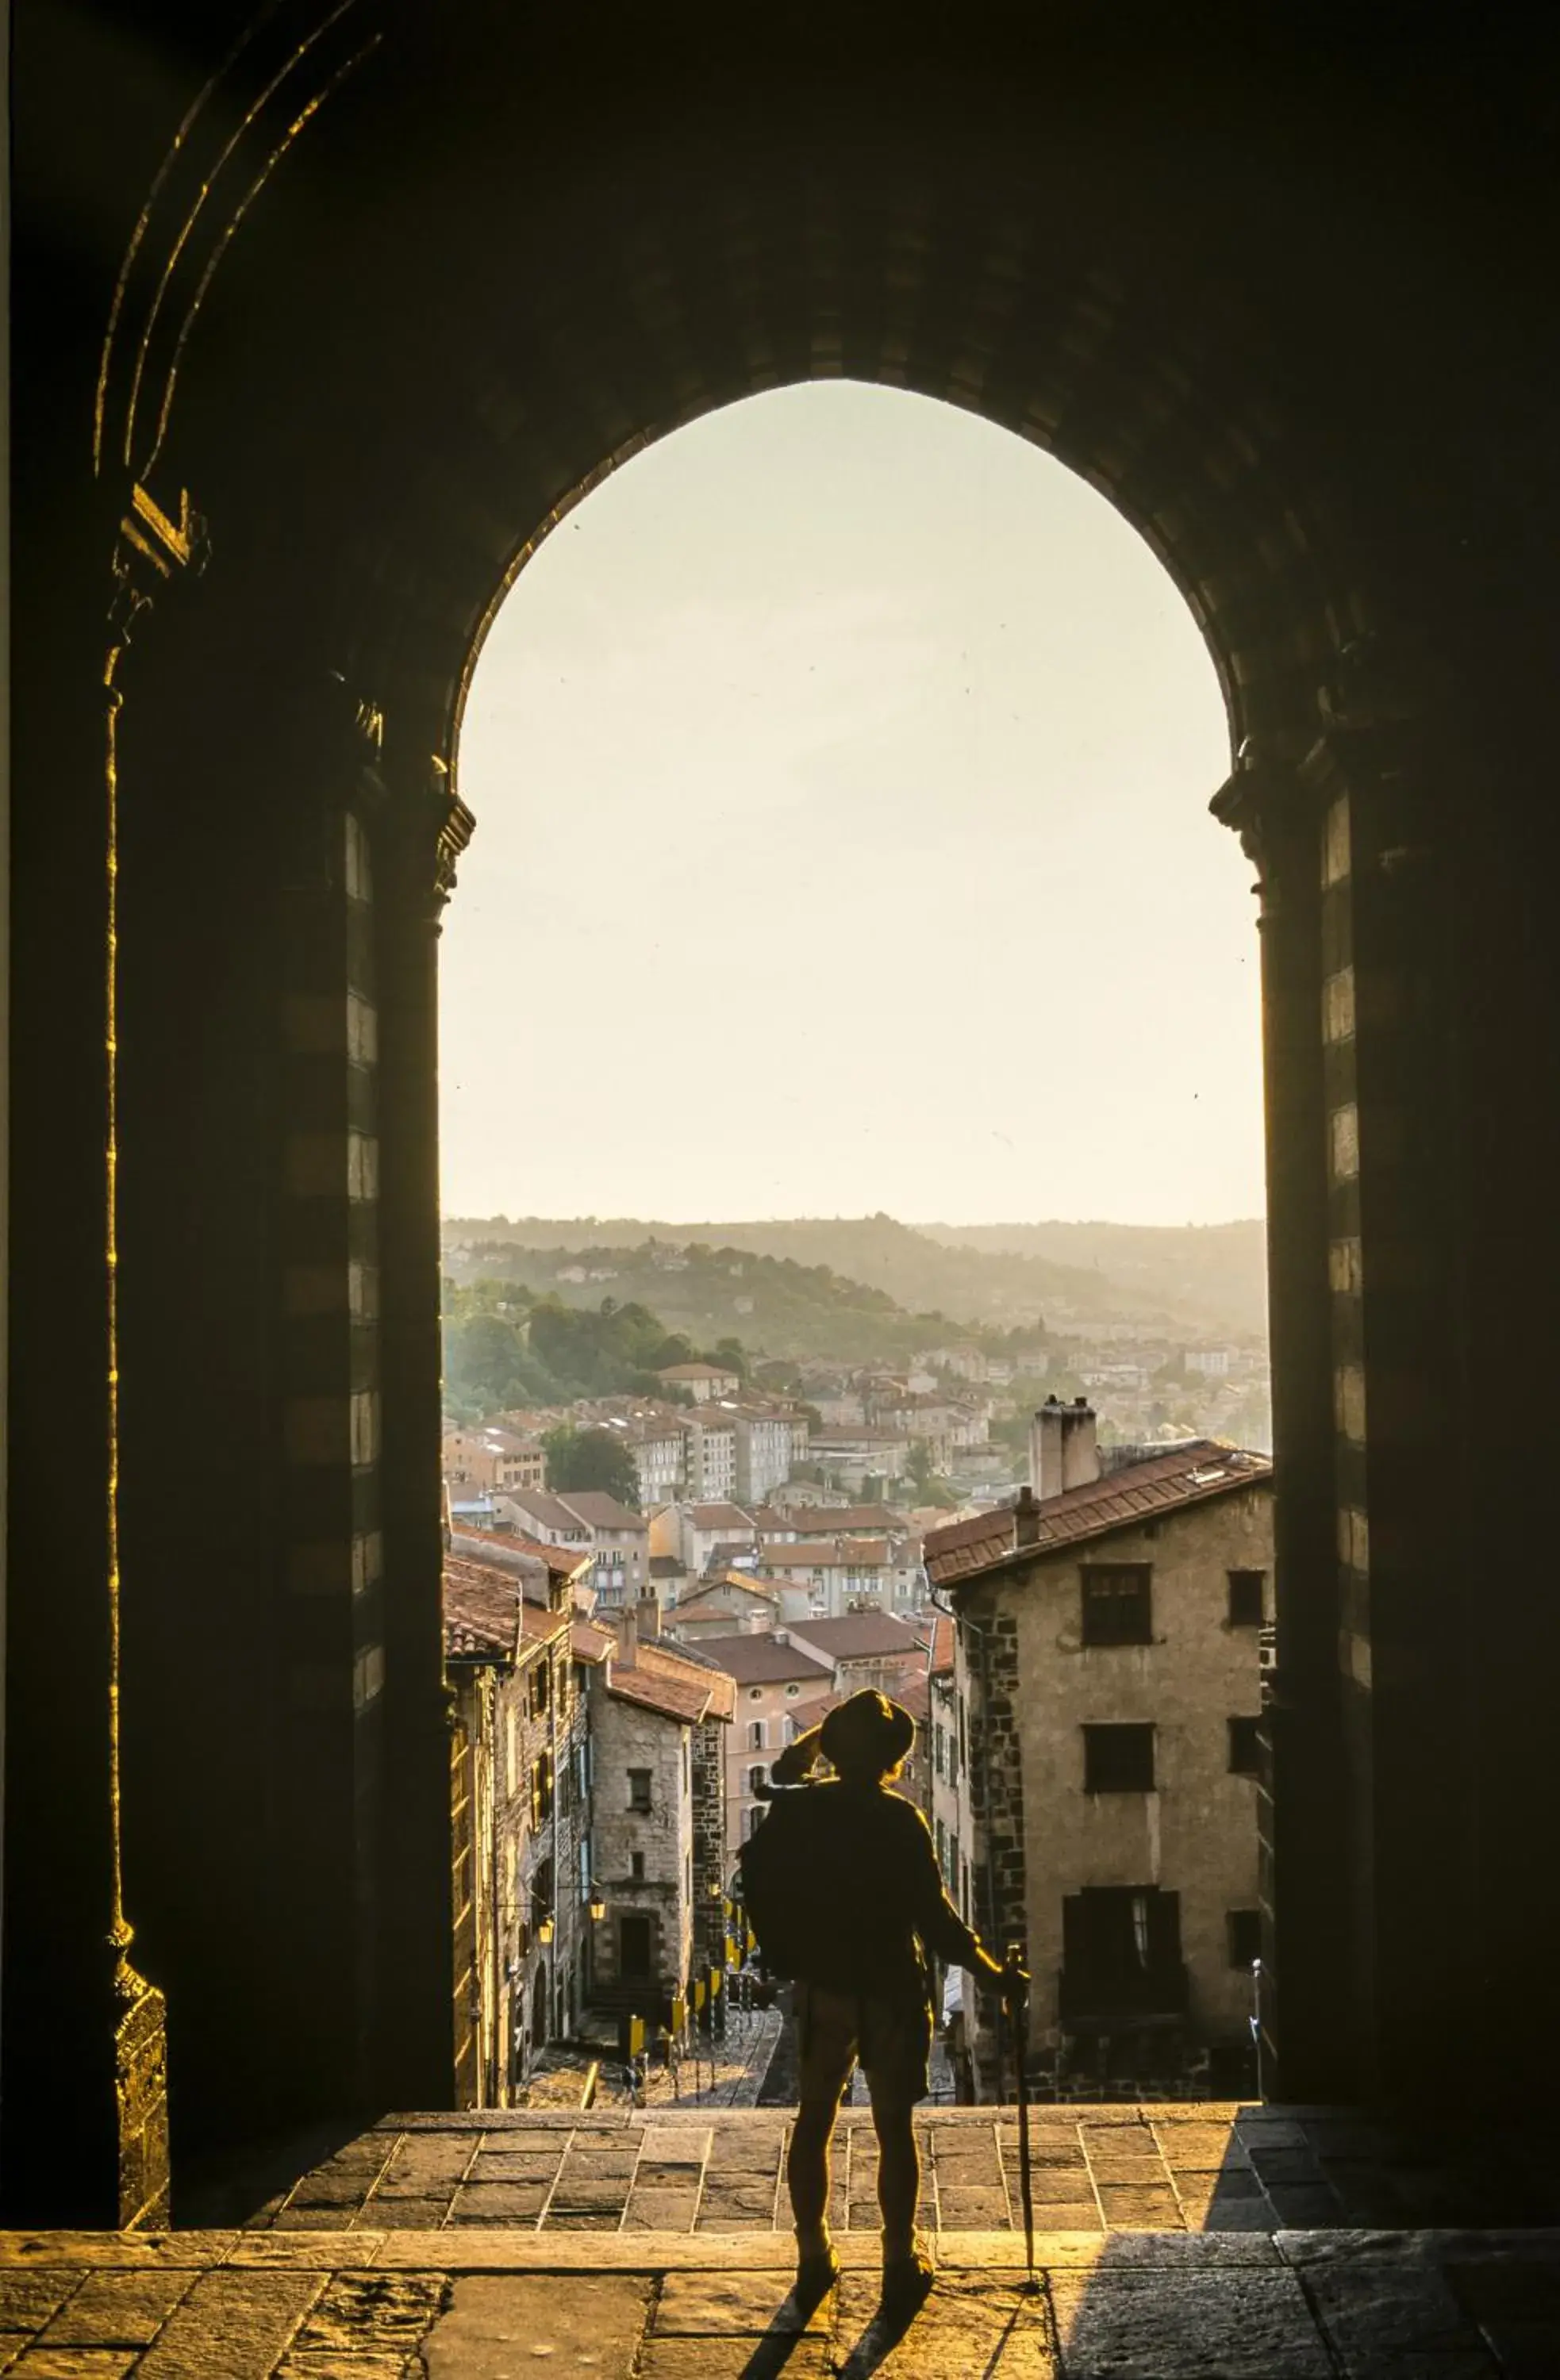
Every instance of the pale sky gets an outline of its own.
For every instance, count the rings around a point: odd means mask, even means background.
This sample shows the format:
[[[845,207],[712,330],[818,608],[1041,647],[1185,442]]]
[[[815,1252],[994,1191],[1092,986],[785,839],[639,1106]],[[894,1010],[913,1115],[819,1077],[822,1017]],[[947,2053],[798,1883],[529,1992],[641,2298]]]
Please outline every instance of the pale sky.
[[[1205,808],[1228,769],[1227,727],[1214,670],[1182,598],[1138,533],[1079,478],[1014,435],[945,405],[895,391],[822,382],[747,400],[673,434],[630,461],[569,515],[517,579],[479,659],[457,754],[460,791],[479,820],[442,939],[443,1166],[446,1212],[736,1220],[886,1210],[906,1220],[1214,1221],[1262,1211],[1258,951],[1250,864]]]

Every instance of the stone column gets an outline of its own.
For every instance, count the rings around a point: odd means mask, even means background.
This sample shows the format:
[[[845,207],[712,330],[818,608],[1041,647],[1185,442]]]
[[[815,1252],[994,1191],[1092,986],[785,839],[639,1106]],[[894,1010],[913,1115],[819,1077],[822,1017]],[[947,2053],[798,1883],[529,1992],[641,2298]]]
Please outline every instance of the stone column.
[[[1268,1266],[1274,1459],[1275,1664],[1265,1696],[1264,1760],[1258,1798],[1263,1937],[1264,2075],[1271,2094],[1303,2100],[1352,2095],[1358,2070],[1354,2026],[1346,2010],[1352,1962],[1351,1850],[1341,1733],[1337,1548],[1329,1277],[1326,1096],[1322,1014],[1322,874],[1320,795],[1300,772],[1245,750],[1210,808],[1238,836],[1259,872],[1268,1225]]]
[[[165,2000],[137,1968],[124,1892],[120,1785],[120,1647],[117,1220],[119,733],[132,638],[146,630],[152,603],[202,567],[205,528],[185,497],[171,516],[139,484],[49,528],[49,568],[35,567],[30,671],[18,692],[17,908],[12,978],[17,1018],[12,1129],[34,1154],[15,1182],[14,1245],[27,1253],[11,1283],[10,1592],[6,1671],[6,1950],[3,2024],[6,2218],[9,2223],[126,2227],[166,2221],[169,2192]],[[77,617],[70,591],[104,579],[104,551],[113,553],[105,620]]]
[[[383,1984],[377,2059],[380,2095],[386,2104],[429,2107],[450,2105],[449,1948],[451,1933],[450,1721],[443,1678],[441,1433],[442,1390],[437,954],[443,911],[454,889],[456,865],[475,827],[471,815],[453,794],[445,767],[417,755],[394,758],[387,771],[391,792],[375,837],[382,894],[377,931],[381,1030],[383,1420],[384,1460],[383,1510],[387,1795],[380,1957]]]

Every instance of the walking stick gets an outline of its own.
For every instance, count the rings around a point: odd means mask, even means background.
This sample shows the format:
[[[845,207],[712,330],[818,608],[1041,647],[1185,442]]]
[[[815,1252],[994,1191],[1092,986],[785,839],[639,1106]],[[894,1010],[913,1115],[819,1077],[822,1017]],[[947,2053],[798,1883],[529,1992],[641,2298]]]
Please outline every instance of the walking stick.
[[[1018,2116],[1020,2190],[1026,2244],[1027,2289],[1032,2293],[1037,2288],[1034,2255],[1034,2233],[1027,2065],[1030,2024],[1027,1981],[1008,2006],[1009,2031],[1014,2048],[1016,2095]],[[1022,1965],[1022,1943],[1013,1942],[1007,1946],[1006,1962],[1010,1972],[1020,1972]]]

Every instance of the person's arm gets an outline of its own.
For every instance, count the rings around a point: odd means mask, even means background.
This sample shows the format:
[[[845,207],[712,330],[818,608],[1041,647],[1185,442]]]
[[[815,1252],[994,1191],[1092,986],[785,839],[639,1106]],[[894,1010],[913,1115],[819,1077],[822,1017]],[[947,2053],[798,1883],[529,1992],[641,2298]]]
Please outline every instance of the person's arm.
[[[959,1915],[945,1889],[924,1815],[907,1803],[908,1822],[903,1827],[906,1880],[909,1889],[914,1928],[926,1949],[951,1966],[965,1968],[993,1986],[1000,1986],[1007,1972],[1000,1961],[993,1958]]]
[[[801,1782],[809,1777],[821,1753],[821,1725],[807,1731],[784,1748],[771,1767],[771,1779],[774,1783],[784,1786]]]

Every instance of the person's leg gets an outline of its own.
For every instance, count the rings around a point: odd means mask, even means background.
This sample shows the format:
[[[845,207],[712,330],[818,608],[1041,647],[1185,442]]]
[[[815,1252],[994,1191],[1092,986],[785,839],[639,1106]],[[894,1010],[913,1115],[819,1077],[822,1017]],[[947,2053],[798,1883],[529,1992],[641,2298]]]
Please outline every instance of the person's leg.
[[[831,2140],[835,2118],[856,2056],[854,2008],[850,2000],[799,1984],[794,1996],[798,2034],[798,2104],[787,2159],[787,2180],[801,2266],[828,2264],[833,2253],[828,2223]]]
[[[916,2228],[920,2179],[920,2157],[914,2125],[914,2107],[929,2089],[930,2007],[908,1998],[900,2002],[873,2002],[868,2010],[864,2054],[879,2152],[878,2194],[882,2221],[885,2305],[911,2313],[924,2300],[932,2284],[932,2265]]]
[[[920,2158],[913,2120],[913,2103],[906,2097],[873,2095],[872,2112],[878,2144],[878,2195],[883,2228],[883,2252],[885,2265],[914,2256],[917,2245],[915,2223],[920,2187]]]
[[[800,2261],[827,2256],[831,2244],[827,2216],[830,2186],[830,2145],[841,2094],[837,2089],[831,2098],[802,2099],[793,2127],[787,2162],[787,2180]]]

